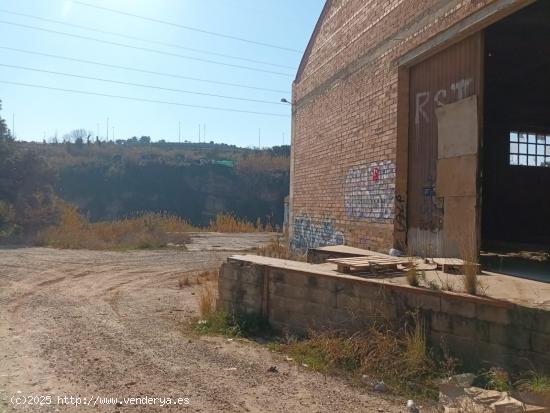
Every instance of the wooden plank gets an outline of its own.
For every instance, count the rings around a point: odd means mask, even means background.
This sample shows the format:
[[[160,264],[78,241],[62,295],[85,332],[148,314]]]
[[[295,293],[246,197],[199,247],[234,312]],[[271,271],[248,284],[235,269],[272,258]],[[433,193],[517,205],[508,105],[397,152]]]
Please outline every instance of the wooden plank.
[[[410,261],[402,258],[392,257],[355,257],[353,258],[337,258],[329,259],[326,261],[333,262],[351,263],[368,261],[375,262],[390,262],[405,263]]]
[[[454,273],[464,273],[464,267],[465,263],[463,260],[454,258],[434,258],[433,261],[437,266],[437,268],[442,270],[443,272]],[[481,274],[481,264],[476,264],[470,263],[467,265],[473,265],[477,268],[477,272]]]
[[[370,256],[366,256],[328,259],[327,261],[337,264],[337,271],[348,274],[353,273],[371,271],[373,275],[382,275],[383,272],[388,271],[398,271],[398,265],[406,265],[410,263],[409,259],[397,257],[377,253]]]
[[[461,259],[453,258],[435,258],[434,257],[433,262],[439,265],[463,265],[464,263],[465,262]]]

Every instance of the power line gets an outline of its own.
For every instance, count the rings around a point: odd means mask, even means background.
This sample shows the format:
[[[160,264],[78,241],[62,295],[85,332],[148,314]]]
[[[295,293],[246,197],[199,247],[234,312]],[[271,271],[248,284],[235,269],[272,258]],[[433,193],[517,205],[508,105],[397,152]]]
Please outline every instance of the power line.
[[[64,22],[59,20],[51,19],[29,14],[11,11],[10,10],[0,9],[0,12],[12,15],[25,17],[28,18],[57,24],[109,35],[145,42],[152,44],[160,45],[200,53],[221,57],[244,61],[246,62],[273,66],[276,67],[291,69],[295,69],[293,66],[283,65],[260,60],[246,58],[227,54],[209,51],[201,49],[186,47],[171,43],[162,42],[124,34],[94,28],[87,26]]]
[[[0,46],[0,49],[8,50],[28,54],[75,62],[95,65],[105,67],[156,75],[160,76],[176,78],[201,82],[235,87],[277,93],[288,93],[288,91],[282,90],[265,88],[234,83],[191,77],[175,74],[148,70],[124,66],[116,65],[94,61],[63,56],[27,50],[23,49]]]
[[[42,28],[34,26],[0,20],[0,23],[29,29],[39,31],[65,36],[97,42],[114,46],[149,52],[152,53],[185,59],[198,61],[206,63],[246,70],[266,73],[283,76],[292,76],[291,74],[283,72],[279,72],[247,66],[231,64],[208,59],[189,56],[142,47],[104,40],[91,37]]]
[[[181,29],[188,30],[210,35],[248,43],[266,47],[298,53],[302,53],[302,51],[273,44],[253,40],[206,30],[194,27],[179,24],[149,17],[100,6],[76,0],[72,0],[73,3],[88,7],[123,15],[170,26],[177,27]]]
[[[102,78],[81,75],[70,73],[53,71],[18,65],[12,65],[0,63],[0,66],[5,67],[24,70],[44,73],[76,78],[83,79],[105,82],[115,84],[153,89],[197,95],[220,98],[242,101],[245,101],[258,103],[280,105],[284,105],[283,103],[249,98],[244,98],[224,95],[214,94],[203,92],[192,91],[181,89],[169,88],[158,86],[138,83],[134,83]]]
[[[0,80],[0,83],[33,88],[37,88],[71,93],[113,98],[134,101],[140,101],[144,102],[180,106],[200,109],[220,111],[241,113],[280,117],[288,117],[288,115],[276,113],[262,112],[235,109],[209,106],[194,105],[175,102],[166,101],[149,99],[107,94],[87,91],[60,88],[19,82]]]

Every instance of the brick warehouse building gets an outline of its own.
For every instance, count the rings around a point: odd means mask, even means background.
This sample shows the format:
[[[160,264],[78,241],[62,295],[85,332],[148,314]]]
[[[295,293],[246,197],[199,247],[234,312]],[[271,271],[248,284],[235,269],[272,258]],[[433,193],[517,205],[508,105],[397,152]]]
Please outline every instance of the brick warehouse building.
[[[293,86],[293,99],[290,210],[289,214],[291,243],[297,249],[343,244],[387,252],[392,246],[411,253],[435,256],[455,256],[495,245],[550,244],[550,77],[550,0],[327,0],[298,70]]]

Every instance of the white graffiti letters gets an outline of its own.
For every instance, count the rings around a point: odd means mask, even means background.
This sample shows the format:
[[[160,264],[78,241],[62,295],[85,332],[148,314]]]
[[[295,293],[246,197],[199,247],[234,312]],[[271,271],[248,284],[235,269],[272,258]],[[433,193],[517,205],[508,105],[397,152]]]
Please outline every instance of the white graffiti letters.
[[[469,78],[465,79],[462,79],[456,82],[452,83],[448,89],[441,89],[433,93],[433,101],[436,107],[440,107],[446,104],[469,97],[473,92],[472,86],[473,82],[473,78]],[[417,126],[422,122],[428,123],[432,117],[429,109],[429,104],[432,97],[432,93],[428,91],[416,93],[415,106],[415,122]]]

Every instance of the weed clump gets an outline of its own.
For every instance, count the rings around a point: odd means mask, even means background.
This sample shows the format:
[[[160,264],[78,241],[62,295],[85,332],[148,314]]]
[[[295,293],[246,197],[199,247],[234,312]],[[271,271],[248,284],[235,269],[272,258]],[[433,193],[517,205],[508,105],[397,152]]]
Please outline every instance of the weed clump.
[[[486,386],[488,389],[495,390],[502,392],[507,392],[512,391],[513,387],[509,373],[503,369],[498,367],[493,367],[486,373],[487,377],[487,384]]]
[[[517,382],[516,385],[520,390],[525,391],[532,392],[546,397],[550,397],[550,377],[539,371],[530,371],[527,378],[522,379]]]
[[[352,335],[334,331],[320,332],[310,331],[304,340],[291,340],[271,347],[275,350],[289,354],[296,362],[307,365],[317,371],[327,374],[331,373],[350,374],[354,377],[370,377],[383,380],[390,389],[399,394],[432,398],[436,398],[438,394],[436,380],[449,374],[447,370],[448,363],[443,360],[437,361],[435,355],[428,350],[423,324],[417,319],[414,326],[395,330],[380,324],[375,325]]]
[[[411,265],[407,270],[406,275],[406,279],[408,284],[414,287],[419,287],[420,285],[420,277],[419,272],[415,265]]]
[[[203,334],[220,334],[225,336],[246,338],[272,336],[273,332],[269,323],[265,318],[257,314],[237,314],[220,310],[208,313],[194,322],[193,327],[196,332]]]
[[[281,242],[281,239],[278,235],[277,237],[273,237],[268,245],[257,247],[256,254],[260,256],[290,260],[297,261],[305,261],[305,255],[296,253],[290,249],[286,243]]]
[[[478,255],[477,244],[474,232],[469,234],[464,234],[458,242],[460,252],[463,263],[463,277],[462,275],[463,288],[466,293],[472,295],[478,295],[481,285],[478,275],[479,268],[478,263]]]

